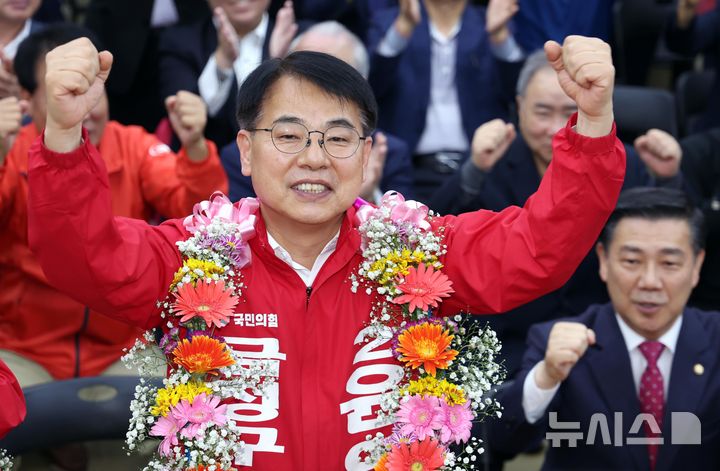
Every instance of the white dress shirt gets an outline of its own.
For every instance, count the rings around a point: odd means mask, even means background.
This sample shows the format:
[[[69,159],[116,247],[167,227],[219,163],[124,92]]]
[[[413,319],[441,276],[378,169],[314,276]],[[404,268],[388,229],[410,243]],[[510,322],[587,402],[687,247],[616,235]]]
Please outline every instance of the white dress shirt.
[[[527,375],[523,385],[523,395],[522,404],[527,422],[532,424],[538,421],[545,412],[560,386],[559,384],[550,389],[541,389],[535,381],[535,371],[539,365],[535,365]],[[639,388],[642,375],[647,366],[647,361],[639,348],[640,344],[647,340],[636,332],[616,313],[616,318],[626,346],[628,351],[636,394],[639,394]],[[682,323],[682,315],[680,315],[667,332],[658,339],[665,347],[657,361],[657,365],[663,379],[664,395],[667,399],[672,363]],[[602,339],[598,339],[598,343],[602,343]]]
[[[17,35],[1,49],[8,59],[13,60],[17,52],[18,46],[24,39],[30,35],[32,20],[27,20],[23,27]]]
[[[179,15],[174,0],[154,0],[153,7],[151,14],[151,26],[154,28],[164,27],[177,23],[179,19]]]
[[[268,33],[269,19],[268,14],[264,13],[261,21],[255,29],[243,37],[238,39],[237,46],[239,54],[231,69],[224,70],[218,68],[214,53],[211,55],[198,80],[199,91],[208,108],[208,115],[214,118],[229,98],[233,77],[237,82],[238,88],[254,69],[262,62],[263,46]]]
[[[269,232],[267,234],[268,241],[276,256],[290,266],[301,278],[307,287],[311,287],[317,275],[324,264],[336,249],[339,236],[339,232],[328,242],[316,259],[311,270],[293,260],[290,254],[271,236]]]

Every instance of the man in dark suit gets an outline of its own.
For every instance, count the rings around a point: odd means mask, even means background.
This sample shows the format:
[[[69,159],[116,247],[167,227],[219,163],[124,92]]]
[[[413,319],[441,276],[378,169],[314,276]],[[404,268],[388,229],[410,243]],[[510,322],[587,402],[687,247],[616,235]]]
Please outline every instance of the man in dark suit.
[[[515,381],[497,393],[504,408],[502,419],[491,425],[490,446],[508,452],[516,452],[544,437],[551,440],[542,469],[671,471],[677,469],[720,470],[720,428],[720,371],[717,366],[720,350],[720,314],[685,307],[691,291],[698,282],[704,255],[704,216],[678,189],[636,188],[623,193],[600,238],[597,251],[600,262],[600,277],[606,282],[611,304],[591,307],[578,317],[534,326],[530,332],[522,371]]]
[[[490,0],[487,8],[470,5],[466,0],[402,0],[399,6],[374,13],[368,36],[371,64],[369,80],[377,97],[380,111],[379,126],[405,140],[413,154],[416,173],[416,195],[426,203],[431,194],[458,166],[467,156],[473,132],[481,124],[494,118],[507,118],[522,54],[510,32],[509,23],[517,8],[515,0]]]
[[[232,0],[207,0],[214,14],[188,25],[180,25],[169,28],[162,34],[159,47],[161,93],[163,97],[173,95],[179,90],[191,91],[202,96],[208,107],[209,117],[205,135],[221,147],[234,140],[238,130],[235,114],[235,98],[239,85],[261,62],[269,57],[281,57],[286,54],[291,41],[298,30],[293,11],[292,1],[287,0],[273,20],[267,12],[271,0],[251,0],[243,2]]]
[[[134,124],[141,125],[150,132],[154,131],[159,121],[166,115],[163,100],[160,96],[158,42],[164,28],[177,24],[189,24],[210,16],[207,0],[128,0],[120,2],[116,0],[93,0],[88,3],[85,19],[85,25],[94,32],[103,45],[113,54],[114,61],[112,74],[106,85],[112,119],[127,125]],[[163,97],[177,93],[177,90]]]
[[[361,189],[360,196],[368,201],[377,202],[383,193],[390,190],[398,191],[408,198],[412,198],[413,171],[411,158],[406,144],[398,138],[377,129],[373,134],[373,148],[370,157],[365,180]],[[291,51],[310,51],[323,52],[339,58],[350,64],[367,78],[369,63],[368,55],[363,44],[353,33],[337,22],[328,21],[313,25],[293,42]],[[221,158],[230,183],[230,197],[233,202],[245,197],[255,196],[250,177],[242,175],[240,161],[240,153],[237,145],[233,142],[221,150]]]
[[[696,132],[714,127],[720,126],[720,74],[717,70],[720,59],[720,3],[715,2],[715,8],[702,12],[700,8],[704,2],[697,0],[678,0],[676,9],[672,14],[667,26],[665,38],[668,46],[672,51],[685,54],[693,54],[704,53],[707,62],[714,65],[716,71],[714,84],[707,104],[706,111],[690,132]]]

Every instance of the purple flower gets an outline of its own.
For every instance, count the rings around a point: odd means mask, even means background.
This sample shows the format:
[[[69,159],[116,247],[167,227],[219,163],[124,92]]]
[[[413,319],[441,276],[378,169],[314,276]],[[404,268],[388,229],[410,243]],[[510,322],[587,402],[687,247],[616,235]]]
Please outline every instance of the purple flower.
[[[179,328],[171,328],[167,333],[163,335],[158,345],[166,355],[170,355],[172,351],[176,348],[178,344],[177,340],[179,333]]]

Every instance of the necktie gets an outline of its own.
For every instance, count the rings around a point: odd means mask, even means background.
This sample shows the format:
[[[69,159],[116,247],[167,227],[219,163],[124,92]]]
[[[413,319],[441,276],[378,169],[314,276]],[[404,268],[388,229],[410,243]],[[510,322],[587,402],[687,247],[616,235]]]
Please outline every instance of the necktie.
[[[647,366],[641,377],[639,391],[640,404],[642,413],[651,414],[654,418],[661,430],[664,410],[664,397],[663,378],[657,366],[657,360],[664,349],[664,345],[657,341],[645,341],[638,347],[647,361]],[[654,444],[648,444],[648,451],[651,471],[655,469],[658,449],[658,445]],[[651,437],[656,436],[651,431],[649,426],[646,421],[644,425],[646,437]]]

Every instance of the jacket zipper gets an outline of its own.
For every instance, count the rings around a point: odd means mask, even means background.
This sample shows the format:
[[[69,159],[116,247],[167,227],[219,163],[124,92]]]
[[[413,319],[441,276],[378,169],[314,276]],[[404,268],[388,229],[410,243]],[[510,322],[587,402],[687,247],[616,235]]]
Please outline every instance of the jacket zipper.
[[[82,333],[86,330],[89,318],[89,307],[85,306],[83,322],[80,329],[75,336],[75,351],[76,355],[75,370],[74,377],[80,377],[80,345],[81,337]]]
[[[306,309],[308,308],[311,294],[312,292],[312,287],[310,286],[311,287],[306,287]]]

